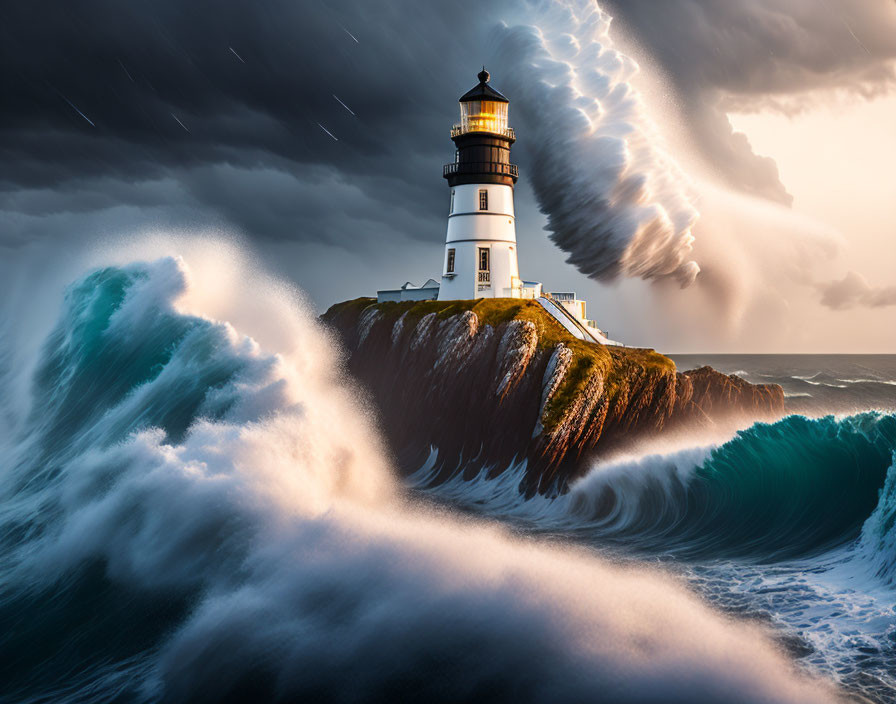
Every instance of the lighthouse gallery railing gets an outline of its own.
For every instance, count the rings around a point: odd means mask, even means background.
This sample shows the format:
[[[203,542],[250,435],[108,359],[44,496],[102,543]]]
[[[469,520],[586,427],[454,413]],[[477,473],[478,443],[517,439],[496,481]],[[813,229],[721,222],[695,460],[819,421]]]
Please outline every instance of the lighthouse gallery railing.
[[[518,166],[514,164],[508,164],[493,162],[466,162],[456,163],[457,162],[444,165],[443,170],[443,176],[467,173],[481,173],[505,175],[514,177],[518,177]]]

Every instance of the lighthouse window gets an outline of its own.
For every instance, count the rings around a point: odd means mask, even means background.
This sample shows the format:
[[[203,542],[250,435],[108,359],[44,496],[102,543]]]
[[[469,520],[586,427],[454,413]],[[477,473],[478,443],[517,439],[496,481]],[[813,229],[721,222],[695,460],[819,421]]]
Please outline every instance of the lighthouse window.
[[[490,250],[487,248],[479,248],[479,271],[489,271],[489,256]]]
[[[454,211],[455,194],[455,190],[453,188],[451,191],[450,204],[449,213],[453,213]]]
[[[485,189],[481,189],[479,192],[479,210],[488,210],[488,191]]]
[[[446,273],[454,273],[455,269],[455,249],[452,248],[447,250],[447,256]]]

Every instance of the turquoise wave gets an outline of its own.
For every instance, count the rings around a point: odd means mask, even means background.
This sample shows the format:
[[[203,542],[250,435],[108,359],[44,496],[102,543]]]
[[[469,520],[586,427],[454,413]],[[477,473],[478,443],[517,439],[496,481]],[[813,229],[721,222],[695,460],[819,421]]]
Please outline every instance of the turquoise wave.
[[[170,303],[184,286],[172,259],[151,265],[141,264],[100,269],[78,282],[66,292],[61,318],[45,343],[33,383],[31,418],[24,431],[35,440],[34,448],[48,458],[59,453],[71,455],[90,445],[104,446],[118,441],[145,427],[161,428],[172,441],[181,438],[196,417],[220,418],[235,400],[235,394],[215,394],[210,392],[223,389],[238,376],[249,371],[248,359],[232,353],[226,325],[176,312]],[[129,397],[140,388],[141,398],[129,403]]]
[[[896,421],[893,414],[872,412],[846,417],[808,418],[794,415],[773,423],[761,423],[739,432],[721,446],[689,449],[667,454],[649,455],[601,464],[559,496],[520,497],[519,484],[526,467],[520,466],[498,474],[489,466],[472,481],[464,481],[462,471],[447,482],[440,481],[436,457],[410,479],[411,487],[480,513],[507,518],[546,532],[561,531],[596,544],[690,559],[736,558],[763,561],[812,556],[856,540],[864,530],[864,550],[881,554],[878,572],[890,580],[893,567]]]
[[[793,415],[772,424],[755,424],[715,450],[683,480],[663,483],[649,479],[654,485],[642,494],[639,510],[605,526],[614,537],[635,538],[641,545],[695,557],[751,557],[759,559],[782,559],[815,554],[856,538],[878,504],[878,495],[892,466],[896,439],[896,416],[877,413],[868,413],[844,418],[828,417],[813,419]],[[594,517],[612,516],[617,502],[626,501],[608,485],[593,501]]]
[[[221,420],[265,384],[276,358],[258,354],[226,324],[181,313],[173,305],[186,283],[178,260],[170,259],[96,270],[67,289],[58,321],[40,349],[28,400],[30,411],[4,445],[12,448],[5,457],[0,492],[0,674],[8,701],[29,701],[26,692],[49,692],[36,701],[91,701],[93,683],[102,683],[103,699],[112,699],[116,690],[139,691],[152,670],[146,655],[183,622],[211,570],[237,573],[246,549],[247,519],[239,513],[196,504],[195,526],[185,522],[170,525],[171,544],[153,556],[153,521],[164,513],[147,488],[143,495],[138,483],[110,518],[98,519],[94,537],[87,532],[78,540],[84,554],[45,554],[74,518],[89,522],[91,511],[100,516],[105,498],[120,479],[136,476],[145,462],[147,474],[158,470],[146,448],[177,447],[197,420]],[[146,560],[159,564],[153,572],[163,588],[127,589],[109,576],[118,560],[127,568]],[[146,534],[146,548],[137,553],[122,536]],[[240,422],[256,421],[265,414],[264,403],[254,413],[241,413]],[[60,644],[60,634],[78,634],[72,645]],[[272,389],[269,407],[285,406]],[[90,654],[91,666],[84,667],[81,648]],[[134,440],[145,430],[149,435],[144,443]],[[121,537],[109,528],[117,520]],[[179,498],[173,491],[168,502],[174,505]]]

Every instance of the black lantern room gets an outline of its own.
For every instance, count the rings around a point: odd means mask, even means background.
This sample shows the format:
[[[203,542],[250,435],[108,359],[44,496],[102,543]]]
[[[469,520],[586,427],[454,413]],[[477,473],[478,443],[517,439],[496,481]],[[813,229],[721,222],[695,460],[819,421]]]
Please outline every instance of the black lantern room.
[[[478,75],[479,83],[459,99],[461,121],[452,128],[451,137],[457,147],[455,162],[444,166],[443,175],[452,187],[463,184],[495,183],[513,186],[518,178],[518,167],[510,162],[510,147],[515,140],[514,130],[508,126],[508,114],[509,100],[488,84],[490,76],[484,68]]]

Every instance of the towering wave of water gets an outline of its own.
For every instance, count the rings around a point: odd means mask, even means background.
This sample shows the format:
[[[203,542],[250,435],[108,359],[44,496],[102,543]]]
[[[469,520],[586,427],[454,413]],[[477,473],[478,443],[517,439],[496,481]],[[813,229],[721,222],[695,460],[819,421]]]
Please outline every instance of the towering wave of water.
[[[24,339],[5,336],[0,483],[0,679],[4,701],[204,701],[312,698],[338,700],[677,701],[792,702],[833,700],[833,692],[801,677],[759,629],[718,616],[667,575],[651,570],[613,566],[582,549],[520,540],[495,527],[459,518],[408,499],[397,484],[354,390],[341,378],[334,346],[309,315],[258,280],[230,291],[218,271],[192,276],[183,260],[168,258],[94,270],[69,287],[57,322],[38,347]],[[279,351],[268,349],[221,319],[225,301],[248,298],[289,344]],[[20,350],[39,348],[37,358],[19,366]]]
[[[476,482],[464,482],[460,475],[444,486],[433,485],[431,471],[425,466],[411,481],[445,498],[490,514],[519,519],[545,529],[569,531],[601,538],[602,542],[693,558],[742,557],[769,560],[811,556],[857,538],[864,523],[864,544],[878,540],[880,559],[892,561],[894,511],[896,432],[896,415],[871,412],[850,417],[809,419],[794,415],[772,424],[756,424],[720,446],[689,449],[667,454],[627,458],[598,466],[561,496],[520,499],[518,487],[523,467],[488,479],[486,471]]]

